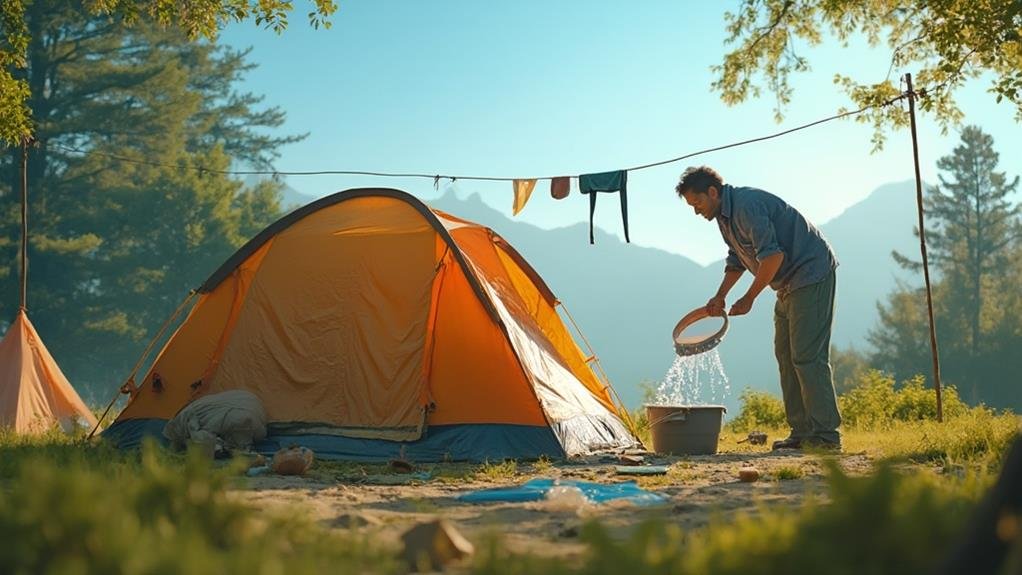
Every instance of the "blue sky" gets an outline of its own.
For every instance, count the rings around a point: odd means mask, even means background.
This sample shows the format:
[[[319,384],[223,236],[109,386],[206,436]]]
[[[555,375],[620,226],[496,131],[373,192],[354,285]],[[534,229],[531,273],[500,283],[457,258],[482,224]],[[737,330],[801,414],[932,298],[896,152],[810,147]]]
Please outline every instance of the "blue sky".
[[[517,177],[568,175],[625,168],[770,133],[828,116],[851,103],[831,81],[836,71],[863,81],[880,81],[888,74],[889,50],[855,42],[847,49],[834,44],[805,49],[813,70],[794,78],[795,96],[781,125],[774,122],[770,96],[728,108],[709,87],[714,78],[711,69],[725,54],[724,12],[737,2],[636,2],[519,0],[500,4],[465,0],[436,2],[343,0],[330,29],[311,30],[304,18],[307,6],[299,2],[289,29],[280,36],[249,23],[228,26],[220,40],[238,48],[252,47],[249,60],[259,66],[248,74],[243,87],[288,113],[284,133],[309,133],[305,141],[286,147],[275,167],[283,171],[340,170],[394,171]],[[769,141],[629,174],[630,223],[632,242],[682,254],[706,265],[726,252],[715,226],[695,216],[672,192],[679,174],[689,164],[712,164],[732,184],[757,186],[783,197],[818,224],[826,222],[882,184],[914,177],[908,129],[890,133],[884,152],[871,153],[871,128],[845,119]],[[997,105],[981,79],[968,86],[959,97],[968,123],[977,124],[993,136],[1004,170],[1017,175],[1022,154],[1022,133],[1009,105]],[[290,186],[314,197],[353,187],[400,187],[426,200],[437,195],[430,180],[342,176],[290,177]],[[576,192],[561,202],[550,199],[547,182],[540,182],[529,204],[516,218],[549,229],[588,220],[588,201]],[[958,134],[941,135],[933,119],[922,115],[920,129],[923,179],[936,181],[935,161],[956,146]],[[477,192],[489,204],[511,215],[512,184],[462,181],[440,185],[463,196]],[[622,236],[617,198],[605,197],[598,205],[596,225]]]

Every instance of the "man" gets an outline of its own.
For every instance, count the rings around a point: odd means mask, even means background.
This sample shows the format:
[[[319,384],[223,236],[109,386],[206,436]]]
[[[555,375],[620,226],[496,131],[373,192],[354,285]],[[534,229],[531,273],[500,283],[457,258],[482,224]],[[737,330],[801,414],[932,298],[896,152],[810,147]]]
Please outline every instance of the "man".
[[[820,231],[783,200],[760,189],[727,185],[716,171],[706,166],[689,168],[682,175],[675,191],[700,215],[708,220],[716,220],[723,238],[729,248],[723,281],[706,306],[711,315],[723,316],[725,312],[725,298],[746,269],[754,275],[754,280],[746,293],[731,305],[729,316],[748,314],[762,290],[768,285],[778,293],[774,313],[775,331],[775,349],[787,421],[791,430],[789,438],[774,442],[773,449],[799,449],[806,446],[840,450],[840,421],[829,358],[834,303],[836,258]]]

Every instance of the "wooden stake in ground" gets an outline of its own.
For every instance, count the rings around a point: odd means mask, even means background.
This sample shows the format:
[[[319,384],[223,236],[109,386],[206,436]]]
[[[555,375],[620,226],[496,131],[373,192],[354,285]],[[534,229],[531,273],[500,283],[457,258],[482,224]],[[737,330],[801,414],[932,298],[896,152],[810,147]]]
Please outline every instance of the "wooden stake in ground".
[[[916,95],[913,90],[911,74],[905,74],[909,106],[911,134],[912,138],[918,213],[918,224],[921,255],[924,275],[928,314],[932,361],[933,365],[933,378],[936,395],[937,422],[943,422],[942,410],[941,383],[938,348],[935,328],[932,299],[931,285],[929,273],[924,223],[924,211],[918,149],[918,144],[914,103]]]

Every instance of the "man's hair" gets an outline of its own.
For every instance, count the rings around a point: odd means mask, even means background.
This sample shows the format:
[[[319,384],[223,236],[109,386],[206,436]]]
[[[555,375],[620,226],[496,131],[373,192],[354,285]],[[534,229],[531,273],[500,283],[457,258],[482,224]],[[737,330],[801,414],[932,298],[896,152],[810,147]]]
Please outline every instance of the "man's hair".
[[[723,184],[723,179],[715,170],[707,166],[701,166],[697,167],[690,167],[685,170],[681,176],[680,180],[675,189],[679,197],[682,197],[684,193],[691,192],[706,194],[711,186],[716,187],[719,193]]]

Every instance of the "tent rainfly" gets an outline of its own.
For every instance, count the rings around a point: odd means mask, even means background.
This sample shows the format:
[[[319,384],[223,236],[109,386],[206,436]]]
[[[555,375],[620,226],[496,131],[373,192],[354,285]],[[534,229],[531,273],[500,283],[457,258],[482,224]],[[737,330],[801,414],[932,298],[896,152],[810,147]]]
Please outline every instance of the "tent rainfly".
[[[123,446],[135,445],[146,434],[158,435],[166,421],[198,396],[233,389],[251,390],[263,403],[270,421],[268,439],[255,447],[264,452],[295,443],[314,449],[318,457],[376,462],[400,456],[416,461],[471,460],[572,456],[638,445],[607,385],[601,382],[559,316],[555,296],[533,268],[508,243],[490,229],[430,208],[406,192],[390,189],[355,189],[327,196],[284,216],[238,250],[199,288],[197,300],[139,383],[124,386],[131,400],[103,435]]]

